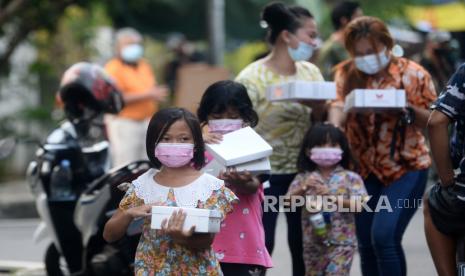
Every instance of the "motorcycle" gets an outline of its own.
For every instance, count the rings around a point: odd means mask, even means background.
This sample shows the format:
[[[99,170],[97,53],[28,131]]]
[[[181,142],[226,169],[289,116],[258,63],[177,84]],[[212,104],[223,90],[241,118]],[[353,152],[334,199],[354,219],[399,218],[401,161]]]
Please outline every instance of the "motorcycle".
[[[132,265],[137,245],[140,235],[140,222],[135,221],[129,228],[126,236],[115,244],[107,244],[102,237],[104,225],[117,208],[120,201],[124,195],[126,186],[121,183],[130,182],[150,168],[149,161],[134,162],[119,168],[109,170],[109,142],[101,141],[91,145],[82,146],[72,124],[67,121],[53,132],[39,148],[36,153],[36,159],[29,164],[27,172],[28,183],[35,197],[37,210],[42,221],[34,233],[34,241],[38,242],[48,236],[52,242],[48,247],[45,254],[45,265],[48,275],[129,275],[133,273]],[[53,198],[52,193],[52,182],[54,168],[60,165],[64,159],[69,161],[72,173],[71,183],[72,195],[65,198]]]
[[[51,242],[45,253],[45,267],[48,275],[133,275],[133,261],[141,230],[141,221],[136,221],[131,224],[126,235],[119,242],[108,244],[103,240],[103,231],[104,225],[116,209],[125,192],[126,185],[122,184],[133,180],[150,168],[149,161],[136,162],[110,171],[110,148],[105,136],[101,118],[104,113],[116,114],[122,109],[123,99],[113,82],[99,65],[81,62],[70,67],[63,75],[58,95],[63,104],[66,117],[66,121],[49,135],[44,143],[39,145],[34,159],[29,165],[27,171],[27,179],[35,199],[38,213],[42,221],[34,234],[34,240],[39,241],[48,236]]]

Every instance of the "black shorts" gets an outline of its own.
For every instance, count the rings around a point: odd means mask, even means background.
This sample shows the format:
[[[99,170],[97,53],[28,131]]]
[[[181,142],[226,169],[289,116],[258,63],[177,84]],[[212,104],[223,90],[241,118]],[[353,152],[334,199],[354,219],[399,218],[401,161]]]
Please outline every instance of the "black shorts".
[[[231,263],[222,263],[221,261],[220,265],[224,276],[251,276],[255,275],[260,276],[265,276],[266,268],[262,267],[264,266],[245,264]]]
[[[456,196],[464,196],[465,188],[457,185],[452,185],[447,187],[443,187],[436,183],[430,190],[428,196],[428,201],[431,218],[434,224],[439,231],[446,235],[457,237],[465,236],[465,201],[461,200]]]

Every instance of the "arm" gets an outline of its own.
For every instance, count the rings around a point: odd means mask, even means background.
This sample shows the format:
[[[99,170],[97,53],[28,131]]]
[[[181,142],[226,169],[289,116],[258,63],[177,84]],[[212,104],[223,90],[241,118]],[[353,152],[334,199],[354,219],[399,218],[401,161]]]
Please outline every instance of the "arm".
[[[310,120],[313,122],[322,122],[325,120],[327,113],[327,106],[325,101],[299,101],[299,103],[308,107],[311,108],[311,115]]]
[[[124,103],[129,104],[134,103],[140,101],[148,100],[163,101],[167,95],[168,89],[164,86],[160,86],[154,85],[142,93],[129,93],[134,91],[131,91],[124,81],[124,77],[119,64],[114,62],[109,62],[105,67],[105,71],[110,75],[115,82],[118,88],[122,92]],[[143,61],[140,66],[142,66],[146,76],[150,76],[150,82],[155,84],[155,82],[151,68]]]
[[[428,120],[430,116],[431,112],[427,109],[415,106],[410,106],[413,110],[415,114],[415,119],[413,123],[413,125],[421,129],[425,129],[427,126]]]
[[[120,209],[117,210],[110,219],[105,225],[103,235],[104,239],[109,243],[114,242],[120,239],[124,236],[129,225],[135,218],[141,218],[150,215],[151,209],[151,205],[144,205],[136,207],[124,211]]]
[[[346,117],[342,107],[333,105],[333,106],[330,107],[328,111],[328,121],[332,124],[337,127],[341,127],[345,122]]]
[[[330,102],[328,113],[328,121],[335,126],[341,128],[344,124],[346,119],[346,115],[343,110],[345,101],[344,91],[343,93],[345,78],[343,73],[343,69],[338,69],[335,73],[334,80],[336,84],[336,99]]]
[[[242,172],[238,172],[234,169],[228,169],[225,173],[221,173],[219,178],[232,185],[236,188],[239,193],[246,194],[252,194],[256,193],[261,183],[260,182],[257,177],[252,176],[249,171]]]
[[[411,85],[404,84],[406,90],[409,94],[413,93],[413,95],[409,96],[408,99],[409,104],[407,105],[413,110],[415,119],[412,125],[422,130],[426,129],[427,125],[431,112],[429,108],[432,103],[437,100],[437,93],[436,93],[432,79],[429,73],[422,68],[415,74],[403,73],[402,78],[402,84],[405,78],[410,78],[409,82]]]
[[[441,181],[441,185],[446,186],[454,182],[454,172],[452,162],[449,154],[450,154],[448,131],[448,126],[450,122],[450,118],[445,115],[439,111],[435,110],[431,113],[428,123],[427,127],[430,140],[432,155],[434,160],[436,164],[438,174]]]
[[[167,87],[161,86],[155,86],[141,94],[139,94],[123,93],[123,98],[125,103],[128,104],[134,103],[140,101],[149,100],[160,101],[164,101],[167,95],[168,91]]]
[[[285,202],[290,202],[293,197],[306,195],[310,188],[311,190],[311,195],[328,195],[329,191],[326,185],[318,179],[312,176],[306,178],[302,177],[298,177],[292,182],[288,191],[285,197]]]

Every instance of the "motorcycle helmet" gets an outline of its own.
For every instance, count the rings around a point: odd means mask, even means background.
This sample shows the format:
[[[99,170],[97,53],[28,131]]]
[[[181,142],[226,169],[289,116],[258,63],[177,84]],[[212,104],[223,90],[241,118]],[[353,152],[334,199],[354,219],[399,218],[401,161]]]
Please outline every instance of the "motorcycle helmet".
[[[123,107],[123,99],[121,94],[117,89],[112,79],[104,72],[103,68],[98,65],[86,62],[80,62],[73,65],[64,72],[59,89],[59,96],[64,105],[64,111],[69,120],[73,123],[85,120],[90,120],[103,113],[110,113],[117,114]]]

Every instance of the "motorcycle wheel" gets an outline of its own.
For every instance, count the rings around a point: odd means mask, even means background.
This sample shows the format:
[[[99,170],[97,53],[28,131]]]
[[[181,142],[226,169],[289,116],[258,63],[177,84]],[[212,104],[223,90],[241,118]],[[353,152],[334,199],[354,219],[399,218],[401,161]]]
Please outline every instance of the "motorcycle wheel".
[[[51,244],[50,244],[46,251],[45,256],[45,261],[44,259],[47,275],[52,276],[66,276],[63,272],[61,266],[62,268],[61,262],[62,256],[53,243]]]

